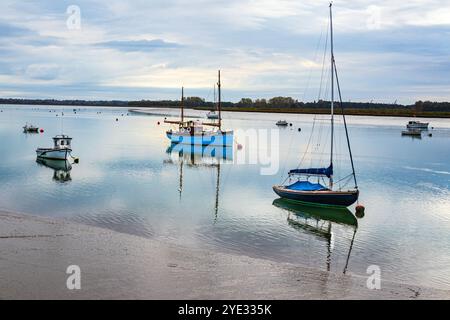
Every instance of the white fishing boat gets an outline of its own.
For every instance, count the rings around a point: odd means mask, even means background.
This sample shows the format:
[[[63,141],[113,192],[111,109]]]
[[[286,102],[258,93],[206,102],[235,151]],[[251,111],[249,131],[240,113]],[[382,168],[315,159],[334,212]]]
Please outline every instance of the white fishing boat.
[[[54,144],[54,148],[38,148],[36,151],[37,157],[42,159],[63,160],[67,160],[70,155],[71,157],[71,144],[72,138],[66,135],[58,135],[53,138]]]
[[[418,121],[409,121],[406,127],[408,128],[406,129],[415,129],[424,130],[428,129],[428,127],[429,123],[426,123]]]
[[[222,146],[229,146],[233,145],[233,130],[222,130],[221,107],[221,93],[220,70],[218,71],[218,92],[219,96],[218,101],[218,121],[205,123],[200,121],[184,121],[184,90],[182,87],[181,110],[181,120],[171,121],[173,120],[166,120],[163,122],[178,125],[178,130],[173,130],[171,129],[166,132],[167,137],[171,140],[172,143],[190,144],[199,145]],[[205,126],[210,126],[214,129],[206,129]]]

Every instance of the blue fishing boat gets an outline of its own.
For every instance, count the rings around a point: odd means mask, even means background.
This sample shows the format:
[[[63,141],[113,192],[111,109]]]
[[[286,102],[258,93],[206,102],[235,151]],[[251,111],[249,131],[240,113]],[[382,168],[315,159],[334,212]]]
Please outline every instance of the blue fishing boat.
[[[331,49],[331,100],[330,104],[331,116],[331,143],[330,162],[327,167],[305,168],[298,168],[290,170],[287,179],[290,183],[283,185],[272,186],[274,191],[280,197],[301,202],[325,206],[348,207],[357,201],[359,196],[359,192],[357,184],[355,171],[350,143],[343,106],[341,93],[333,48],[332,4],[330,4],[330,35],[331,39],[330,43]],[[333,165],[334,141],[334,90],[336,80],[345,131],[347,144],[352,171],[352,173],[343,179],[353,178],[354,187],[346,190],[341,185],[336,189],[333,179],[334,171]]]
[[[168,120],[163,121],[166,123],[178,125],[178,130],[173,130],[171,129],[166,132],[167,137],[171,140],[172,143],[181,144],[216,146],[232,146],[234,139],[232,130],[222,130],[221,105],[221,92],[220,69],[218,75],[218,95],[219,93],[218,102],[218,121],[211,122],[191,121],[193,120],[185,121],[184,118],[184,90],[182,87],[181,110],[181,120],[178,121]],[[205,126],[209,126],[214,129],[206,129]]]

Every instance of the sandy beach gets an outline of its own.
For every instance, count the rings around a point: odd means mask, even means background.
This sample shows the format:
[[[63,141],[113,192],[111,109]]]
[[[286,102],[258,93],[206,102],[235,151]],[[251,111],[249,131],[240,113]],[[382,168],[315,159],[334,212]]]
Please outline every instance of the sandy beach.
[[[439,290],[383,281],[381,290],[367,290],[365,276],[334,274],[290,264],[280,263],[240,256],[190,249],[99,228],[82,225],[71,222],[16,213],[0,212],[0,249],[1,253],[0,286],[0,299],[450,299],[450,291]],[[81,290],[68,290],[66,286],[67,277],[66,270],[69,265],[78,265],[81,270]]]

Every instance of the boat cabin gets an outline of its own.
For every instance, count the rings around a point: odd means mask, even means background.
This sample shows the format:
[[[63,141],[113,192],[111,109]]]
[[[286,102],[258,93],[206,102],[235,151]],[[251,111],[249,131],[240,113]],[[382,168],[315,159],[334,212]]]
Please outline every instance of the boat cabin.
[[[58,135],[54,137],[53,136],[54,144],[54,148],[59,149],[66,149],[66,148],[70,149],[71,147],[71,142],[72,138],[71,138],[66,135]]]
[[[193,133],[194,135],[198,134],[202,134],[203,130],[204,131],[202,123],[198,121],[194,121],[190,120],[191,121],[181,122],[179,126],[180,130],[180,132],[188,134],[192,134]]]

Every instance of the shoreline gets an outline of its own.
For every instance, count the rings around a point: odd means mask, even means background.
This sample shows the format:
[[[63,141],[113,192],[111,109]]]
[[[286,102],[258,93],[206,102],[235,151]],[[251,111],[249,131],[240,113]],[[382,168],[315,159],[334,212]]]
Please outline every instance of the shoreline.
[[[289,109],[272,110],[259,110],[240,108],[228,108],[224,107],[226,108],[222,108],[222,112],[235,112],[239,113],[244,112],[252,113],[273,114],[287,114],[294,115],[298,114],[315,115],[327,115],[330,111],[327,109],[309,110],[305,110],[301,111]],[[389,117],[410,118],[433,119],[450,119],[450,113],[443,112],[442,114],[422,115],[402,114],[391,113],[381,114],[377,114],[369,112],[352,112],[352,110],[346,110],[345,115],[348,116],[375,117]],[[129,108],[127,112],[142,114],[152,115],[151,109],[152,110],[170,109],[179,110],[179,107],[138,107],[134,108]],[[205,111],[210,111],[209,109],[203,108],[195,108],[184,107],[185,110]],[[334,115],[340,115],[342,114],[339,110]]]
[[[450,299],[450,290],[442,290],[386,281],[382,281],[380,290],[371,290],[366,287],[367,276],[351,274],[343,275],[292,264],[276,262],[244,256],[187,248],[177,245],[80,224],[61,219],[49,218],[25,214],[0,211],[0,245],[2,265],[0,272],[0,299],[245,299]],[[66,285],[67,277],[66,270],[69,265],[79,265],[81,270],[81,290],[67,290]]]
[[[386,109],[364,109],[366,108],[357,109],[345,108],[345,115],[352,116],[381,117],[419,118],[424,119],[450,119],[450,112],[444,111],[441,112],[427,111],[414,115],[411,111],[397,111],[397,112]],[[324,109],[320,108],[316,109],[308,109],[298,110],[289,108],[259,109],[240,107],[222,107],[222,112],[243,112],[269,114],[303,114],[314,115],[329,114],[329,109]],[[53,107],[82,108],[123,108],[128,110],[128,112],[145,113],[138,111],[157,109],[172,109],[179,110],[179,106],[151,106],[153,107],[122,105],[61,105],[57,104],[53,105],[37,104],[2,104],[2,106],[22,106]],[[194,107],[185,107],[185,110],[210,111],[210,108]],[[335,111],[335,115],[342,115],[341,110],[337,109]]]

